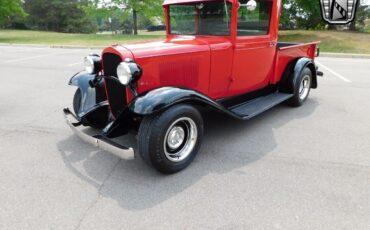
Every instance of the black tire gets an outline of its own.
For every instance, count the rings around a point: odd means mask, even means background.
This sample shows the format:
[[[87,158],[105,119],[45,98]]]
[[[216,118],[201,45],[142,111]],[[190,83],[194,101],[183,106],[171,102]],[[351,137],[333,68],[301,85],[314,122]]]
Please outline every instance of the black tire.
[[[77,116],[78,116],[81,106],[81,90],[79,89],[78,88],[74,95],[73,102],[73,108],[76,115]]]
[[[138,146],[139,152],[144,161],[160,172],[166,174],[172,174],[180,171],[186,168],[192,163],[198,152],[201,145],[203,134],[203,120],[199,111],[194,107],[187,105],[177,105],[161,113],[144,117],[139,129],[138,140]],[[177,149],[173,149],[174,153],[173,154],[180,152],[187,152],[186,158],[180,160],[180,157],[169,157],[168,155],[171,149],[168,140],[172,130],[173,130],[179,127],[183,130],[183,140]],[[195,133],[197,133],[195,141],[191,141],[191,137]],[[186,128],[187,126],[192,127],[193,129]],[[191,151],[186,151],[186,149],[191,149]],[[188,146],[192,146],[192,148],[188,148]],[[178,162],[173,162],[178,160]]]
[[[312,73],[310,69],[311,68],[305,67],[302,72],[297,82],[298,82],[294,87],[294,97],[292,97],[288,102],[287,100],[288,105],[292,106],[293,107],[298,107],[303,105],[307,99],[310,93],[311,88],[312,84]],[[308,81],[307,85],[301,82],[306,81],[307,79]],[[302,90],[301,85],[304,84],[303,91]]]

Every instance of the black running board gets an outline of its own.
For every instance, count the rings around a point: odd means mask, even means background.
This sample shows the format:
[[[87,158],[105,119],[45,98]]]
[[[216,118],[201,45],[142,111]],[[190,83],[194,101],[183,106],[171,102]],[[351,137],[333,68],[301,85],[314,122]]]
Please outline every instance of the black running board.
[[[229,108],[229,110],[237,116],[240,117],[245,120],[248,120],[274,107],[288,100],[294,96],[293,94],[278,93],[274,93],[269,95],[257,98],[253,100],[234,106]]]

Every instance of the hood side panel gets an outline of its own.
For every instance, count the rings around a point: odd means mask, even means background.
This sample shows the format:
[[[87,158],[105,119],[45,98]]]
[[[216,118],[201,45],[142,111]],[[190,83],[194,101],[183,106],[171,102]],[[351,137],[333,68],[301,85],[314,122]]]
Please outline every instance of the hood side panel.
[[[198,91],[204,94],[208,94],[209,89],[210,55],[210,47],[208,43],[192,36],[181,36],[173,38],[169,38],[159,41],[137,44],[127,45],[124,47],[132,52],[135,61],[143,68],[143,74],[137,85],[139,94],[147,92],[157,88],[170,86],[186,88]],[[129,102],[133,99],[132,95],[129,95]]]
[[[103,51],[119,54],[123,60],[128,57],[133,59],[143,68],[143,74],[137,84],[139,94],[147,92],[157,88],[169,86],[185,88],[191,89],[207,95],[209,95],[210,81],[211,49],[212,40],[191,36],[177,36],[158,41],[140,43],[121,46],[114,46]],[[132,100],[133,96],[127,91],[128,103]],[[219,41],[214,42],[219,44]]]
[[[176,54],[178,55],[152,57],[148,58],[136,59],[137,63],[143,68],[143,74],[138,83],[138,90],[139,94],[161,87],[171,86],[192,89],[200,92],[204,94],[208,94],[209,82],[210,55],[209,51],[201,52],[186,54]]]

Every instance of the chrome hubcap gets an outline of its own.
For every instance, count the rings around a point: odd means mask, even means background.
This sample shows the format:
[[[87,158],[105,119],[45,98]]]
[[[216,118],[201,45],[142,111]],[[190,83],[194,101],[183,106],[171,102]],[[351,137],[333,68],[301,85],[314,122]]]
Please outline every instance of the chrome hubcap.
[[[307,76],[304,76],[301,82],[299,90],[299,97],[301,100],[305,100],[307,97],[309,93],[311,85],[311,79],[309,75],[305,75]]]
[[[176,149],[179,148],[184,141],[185,137],[185,132],[183,128],[179,126],[174,126],[169,133],[167,141],[168,146],[172,149]]]
[[[198,132],[197,127],[194,121],[190,118],[183,117],[179,119],[172,123],[167,132],[165,137],[164,146],[164,152],[167,159],[173,162],[178,162],[182,161],[188,157],[192,152],[196,144],[198,136]]]

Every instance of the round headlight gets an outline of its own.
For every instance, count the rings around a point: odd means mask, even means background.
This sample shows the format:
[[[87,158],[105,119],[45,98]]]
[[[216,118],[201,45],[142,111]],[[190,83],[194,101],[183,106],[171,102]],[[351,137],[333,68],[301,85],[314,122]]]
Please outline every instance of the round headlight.
[[[93,74],[95,69],[94,61],[92,57],[91,56],[87,56],[86,58],[85,56],[84,63],[84,64],[86,72],[90,73],[88,74]]]
[[[84,64],[86,72],[88,72],[90,74],[96,74],[100,72],[102,68],[101,63],[101,59],[99,55],[95,54],[92,54],[84,58]]]
[[[121,62],[117,68],[117,75],[119,80],[123,85],[127,85],[131,82],[132,78],[132,75],[131,70],[128,64],[129,63],[123,62],[122,63]]]

